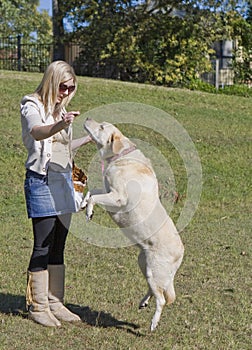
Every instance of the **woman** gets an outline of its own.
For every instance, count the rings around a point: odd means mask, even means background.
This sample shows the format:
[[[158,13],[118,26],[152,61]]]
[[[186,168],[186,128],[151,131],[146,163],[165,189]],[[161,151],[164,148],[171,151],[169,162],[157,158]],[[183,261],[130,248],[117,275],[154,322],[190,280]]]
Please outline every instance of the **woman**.
[[[26,163],[25,194],[28,217],[32,219],[34,245],[28,269],[28,279],[26,296],[29,318],[42,325],[55,327],[61,325],[60,320],[67,321],[79,321],[80,317],[72,313],[63,305],[64,293],[64,278],[65,274],[64,259],[64,247],[70,224],[72,213],[77,211],[75,204],[74,192],[72,180],[72,151],[92,140],[88,136],[72,141],[72,124],[80,111],[73,111],[67,112],[65,108],[74,96],[77,88],[76,76],[72,67],[64,61],[55,61],[49,65],[38,88],[30,95],[23,97],[21,104],[21,118],[23,142],[28,152],[28,157]]]

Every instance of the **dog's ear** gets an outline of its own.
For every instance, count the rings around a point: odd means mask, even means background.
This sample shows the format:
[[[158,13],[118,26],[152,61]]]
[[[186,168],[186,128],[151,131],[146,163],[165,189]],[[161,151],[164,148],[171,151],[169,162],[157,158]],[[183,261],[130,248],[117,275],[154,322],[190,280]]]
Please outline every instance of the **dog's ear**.
[[[111,137],[111,145],[112,151],[115,155],[116,154],[120,153],[120,150],[124,147],[122,142],[121,139],[121,134],[115,133],[113,133]]]

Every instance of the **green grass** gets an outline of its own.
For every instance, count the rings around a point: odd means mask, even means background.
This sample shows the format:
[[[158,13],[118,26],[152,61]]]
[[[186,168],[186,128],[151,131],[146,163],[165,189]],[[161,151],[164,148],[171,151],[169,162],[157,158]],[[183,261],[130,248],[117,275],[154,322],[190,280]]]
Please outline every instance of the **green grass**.
[[[149,105],[160,109],[175,117],[190,135],[200,156],[203,173],[203,186],[200,203],[192,220],[181,234],[185,249],[185,257],[175,279],[177,298],[174,304],[164,309],[159,326],[155,332],[149,333],[149,324],[155,308],[153,300],[147,310],[138,311],[138,304],[146,290],[146,284],[137,266],[137,249],[133,246],[115,249],[99,247],[80,239],[74,234],[69,234],[65,252],[66,274],[66,304],[82,316],[83,322],[79,324],[65,324],[59,329],[44,328],[28,320],[25,305],[26,271],[32,248],[31,222],[27,219],[23,192],[24,164],[26,153],[22,144],[19,111],[19,103],[22,96],[34,90],[43,76],[39,74],[0,71],[1,104],[0,109],[1,150],[0,187],[1,198],[0,261],[0,350],[24,349],[31,350],[97,349],[102,350],[118,349],[123,350],[203,350],[207,349],[220,350],[251,350],[251,211],[252,205],[251,176],[252,132],[251,99],[238,96],[226,96],[186,90],[164,88],[80,77],[78,90],[71,107],[84,113],[98,107],[120,102],[135,102]],[[171,216],[175,221],[182,209],[186,193],[186,173],[178,153],[168,142],[155,133],[140,127],[132,128],[121,125],[127,136],[141,139],[154,145],[162,152],[172,166],[180,199],[171,212]],[[93,145],[89,145],[76,155],[77,165],[87,168],[94,151]],[[103,211],[96,208],[94,220],[104,223],[110,222]],[[165,198],[165,191],[169,191],[167,182],[161,177],[161,197]]]

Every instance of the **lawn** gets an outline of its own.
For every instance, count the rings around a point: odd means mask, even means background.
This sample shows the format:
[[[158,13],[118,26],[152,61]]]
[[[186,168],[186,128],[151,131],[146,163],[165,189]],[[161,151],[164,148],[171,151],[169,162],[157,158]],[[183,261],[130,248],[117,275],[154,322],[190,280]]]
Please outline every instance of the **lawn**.
[[[26,274],[33,241],[30,221],[27,219],[23,192],[24,166],[26,153],[22,144],[19,109],[19,103],[22,96],[33,91],[41,80],[41,74],[0,71],[1,102],[0,107],[1,152],[0,189],[1,196],[0,263],[0,350],[24,349],[29,350],[78,350],[157,350],[251,350],[251,306],[252,287],[251,282],[251,226],[252,188],[251,183],[252,125],[251,98],[206,93],[105,80],[80,77],[78,90],[69,108],[82,111],[74,131],[77,136],[83,134],[82,123],[86,116],[108,119],[113,118],[125,135],[135,140],[151,159],[157,172],[162,200],[176,223],[184,212],[185,204],[193,198],[193,215],[187,214],[185,228],[180,232],[185,248],[184,260],[174,280],[177,298],[174,304],[165,307],[157,331],[149,332],[149,326],[155,307],[154,299],[147,310],[138,310],[138,304],[146,291],[146,283],[137,265],[138,248],[123,243],[112,234],[117,231],[102,208],[95,208],[94,222],[90,226],[75,213],[65,252],[66,276],[66,288],[65,303],[81,317],[83,322],[76,324],[63,323],[61,328],[54,329],[40,326],[27,319],[25,304]],[[76,154],[76,163],[88,172],[90,183],[97,184],[100,180],[100,165],[93,145],[88,145]],[[186,163],[177,138],[177,131],[184,137],[190,136],[187,144]],[[201,167],[189,167],[199,160]],[[175,121],[172,129],[168,128],[170,120]],[[106,235],[111,227],[112,239]],[[151,124],[157,116],[157,124]],[[188,190],[191,179],[193,184]]]

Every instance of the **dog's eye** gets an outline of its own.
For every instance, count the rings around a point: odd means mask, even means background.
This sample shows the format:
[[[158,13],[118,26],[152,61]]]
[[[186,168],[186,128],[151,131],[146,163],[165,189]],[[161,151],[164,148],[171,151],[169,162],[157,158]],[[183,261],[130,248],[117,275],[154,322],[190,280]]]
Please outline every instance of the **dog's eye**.
[[[104,130],[104,127],[101,123],[100,128],[102,130]]]

